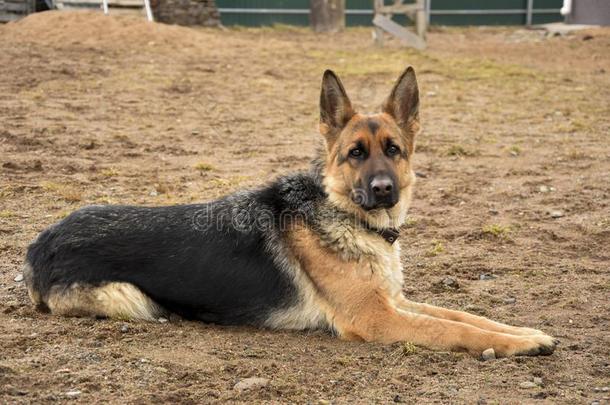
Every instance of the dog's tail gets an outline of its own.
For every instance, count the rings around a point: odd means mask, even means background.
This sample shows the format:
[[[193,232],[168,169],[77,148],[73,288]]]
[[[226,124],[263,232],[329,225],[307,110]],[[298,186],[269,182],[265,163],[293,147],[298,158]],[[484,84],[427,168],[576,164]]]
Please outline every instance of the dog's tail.
[[[39,310],[48,311],[48,308],[44,302],[40,293],[38,289],[35,288],[34,281],[34,271],[32,266],[27,260],[22,271],[24,278],[25,284],[27,288],[29,297],[34,304]]]

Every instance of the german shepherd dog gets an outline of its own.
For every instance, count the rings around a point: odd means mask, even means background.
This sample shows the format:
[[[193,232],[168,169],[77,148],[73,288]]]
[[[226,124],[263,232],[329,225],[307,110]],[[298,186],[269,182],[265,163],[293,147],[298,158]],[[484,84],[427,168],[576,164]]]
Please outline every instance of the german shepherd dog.
[[[496,356],[529,355],[549,355],[559,341],[535,329],[510,326],[463,312],[412,302],[403,297],[403,277],[399,243],[395,243],[407,212],[415,179],[412,164],[419,124],[419,91],[414,71],[410,66],[402,73],[382,107],[381,113],[370,115],[356,113],[339,78],[330,69],[323,74],[320,102],[320,131],[324,141],[309,171],[282,177],[261,188],[237,193],[209,203],[163,207],[93,206],[80,209],[41,233],[28,249],[24,274],[30,297],[40,309],[67,316],[86,316],[152,320],[172,312],[188,319],[223,325],[252,325],[265,328],[301,330],[324,329],[345,340],[388,342],[406,341],[432,349],[464,351],[477,355],[492,347]]]

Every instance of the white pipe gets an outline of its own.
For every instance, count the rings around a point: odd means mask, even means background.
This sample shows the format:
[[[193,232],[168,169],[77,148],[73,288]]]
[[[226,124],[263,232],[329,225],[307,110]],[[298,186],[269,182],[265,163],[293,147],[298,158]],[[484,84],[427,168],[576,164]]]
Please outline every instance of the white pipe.
[[[108,5],[108,0],[103,0],[103,11],[105,15],[108,15],[109,14]]]
[[[560,14],[564,16],[570,15],[572,12],[572,0],[564,0],[563,2],[563,6],[560,11]]]
[[[146,12],[147,18],[149,22],[151,22],[153,21],[153,17],[151,8],[150,4],[150,0],[144,0]],[[104,0],[106,1],[108,0]]]

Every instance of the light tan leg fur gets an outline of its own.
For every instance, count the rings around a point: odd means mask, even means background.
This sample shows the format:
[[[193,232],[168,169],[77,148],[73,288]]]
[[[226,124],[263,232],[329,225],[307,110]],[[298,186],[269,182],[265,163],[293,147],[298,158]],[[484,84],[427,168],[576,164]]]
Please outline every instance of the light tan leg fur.
[[[428,348],[446,350],[465,350],[478,356],[487,348],[493,348],[497,356],[550,354],[558,342],[551,337],[543,334],[519,336],[502,332],[511,328],[479,317],[417,304],[409,304],[404,298],[392,296],[386,280],[378,272],[372,271],[375,265],[365,258],[358,261],[343,261],[333,252],[321,246],[315,234],[309,229],[302,227],[294,230],[289,236],[299,260],[320,293],[320,305],[323,306],[332,325],[342,338],[353,340],[376,341],[385,343],[408,341]],[[486,330],[480,327],[496,328],[496,331]]]
[[[427,304],[413,302],[405,299],[398,302],[398,308],[405,311],[416,314],[422,314],[441,319],[449,320],[467,324],[489,331],[503,333],[520,336],[537,335],[545,335],[542,331],[535,329],[523,327],[516,327],[497,322],[484,317],[475,315],[460,311],[452,310]]]

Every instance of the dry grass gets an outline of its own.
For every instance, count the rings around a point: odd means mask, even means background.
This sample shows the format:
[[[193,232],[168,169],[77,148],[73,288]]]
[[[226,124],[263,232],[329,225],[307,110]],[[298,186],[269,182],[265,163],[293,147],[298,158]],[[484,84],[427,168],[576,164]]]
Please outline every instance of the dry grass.
[[[414,354],[417,353],[417,346],[411,342],[403,342],[401,346],[402,355],[405,356],[409,356]]]
[[[509,154],[513,156],[517,156],[521,155],[522,151],[520,147],[515,145],[513,145],[508,148],[508,150]]]
[[[212,165],[208,163],[204,162],[199,162],[194,165],[194,167],[195,169],[201,172],[206,172],[215,170],[216,168]]]
[[[4,210],[0,211],[0,218],[10,218],[16,216],[16,213],[12,211],[8,210]]]
[[[448,156],[465,157],[470,157],[478,155],[478,153],[479,152],[468,149],[461,145],[451,145],[447,150],[445,154]]]
[[[66,184],[59,183],[53,182],[44,182],[40,184],[44,190],[55,193],[57,195],[67,202],[78,202],[83,199],[81,191],[74,186]]]
[[[498,224],[491,224],[483,226],[482,231],[483,235],[488,235],[497,238],[506,238],[512,231],[511,227]]]
[[[105,177],[112,178],[110,177],[115,177],[119,175],[119,171],[117,169],[113,168],[107,168],[100,171],[100,174]]]
[[[426,255],[430,257],[437,256],[445,252],[445,248],[443,243],[440,241],[435,240],[432,242],[432,246],[426,253]]]

